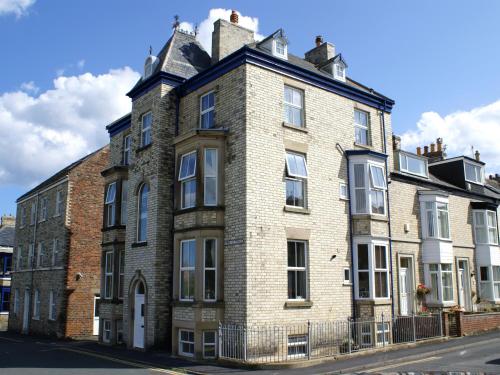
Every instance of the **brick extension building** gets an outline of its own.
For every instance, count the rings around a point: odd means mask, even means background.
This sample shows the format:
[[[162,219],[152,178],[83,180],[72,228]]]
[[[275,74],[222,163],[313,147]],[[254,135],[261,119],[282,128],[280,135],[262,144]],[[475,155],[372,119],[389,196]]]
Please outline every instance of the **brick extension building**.
[[[474,289],[484,303],[497,303],[495,274],[500,268],[497,221],[489,212],[499,204],[500,192],[484,182],[484,163],[464,156],[461,167],[448,160],[462,180],[453,179],[440,169],[442,154],[417,155],[400,150],[397,137],[392,148],[391,112],[394,101],[347,77],[347,63],[331,44],[316,38],[316,45],[301,58],[288,53],[286,34],[281,29],[257,43],[252,32],[238,25],[238,17],[234,12],[230,22],[219,20],[214,24],[210,57],[191,34],[176,30],[158,55],[146,58],[143,77],[128,94],[132,100],[132,113],[107,126],[111,140],[111,159],[103,174],[106,179],[102,261],[100,341],[110,344],[122,343],[135,348],[163,347],[179,355],[210,359],[216,355],[216,332],[218,323],[282,325],[316,320],[320,321],[410,314],[425,305],[431,308],[446,308],[459,303],[470,310],[479,303]],[[416,285],[424,282],[433,285],[433,292],[422,302],[416,296]],[[495,223],[489,226],[471,224],[473,214]],[[365,339],[377,340],[376,328],[370,326]],[[473,232],[483,237],[485,228],[492,241],[474,240]],[[460,277],[468,282],[466,292],[457,282]],[[480,251],[484,252],[486,264],[476,262]],[[480,281],[485,289],[477,288],[479,274],[490,277]]]
[[[27,333],[76,338],[89,337],[97,334],[99,319],[94,315],[96,301],[100,292],[100,254],[102,211],[103,207],[102,198],[104,186],[101,172],[106,166],[109,156],[109,145],[73,163],[22,196],[17,201],[17,216],[13,274],[11,290],[11,312],[9,320],[9,330]]]

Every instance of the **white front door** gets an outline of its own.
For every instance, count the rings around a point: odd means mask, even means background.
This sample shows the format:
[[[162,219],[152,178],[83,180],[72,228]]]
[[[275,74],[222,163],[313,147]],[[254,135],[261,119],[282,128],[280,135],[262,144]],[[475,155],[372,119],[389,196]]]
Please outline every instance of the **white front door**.
[[[407,268],[400,268],[400,278],[399,282],[400,292],[400,311],[401,315],[408,315],[409,307],[409,298],[410,294],[408,289],[409,289],[408,275]]]
[[[31,290],[27,289],[25,290],[24,299],[23,322],[22,328],[22,332],[26,334],[28,333],[29,324],[29,320],[30,300],[30,291]]]
[[[134,320],[134,340],[133,340],[135,348],[144,348],[144,294],[137,293],[137,287],[135,297]]]
[[[99,324],[100,320],[99,315],[99,309],[98,302],[100,298],[99,296],[94,296],[94,308],[93,327],[93,335],[99,335]]]

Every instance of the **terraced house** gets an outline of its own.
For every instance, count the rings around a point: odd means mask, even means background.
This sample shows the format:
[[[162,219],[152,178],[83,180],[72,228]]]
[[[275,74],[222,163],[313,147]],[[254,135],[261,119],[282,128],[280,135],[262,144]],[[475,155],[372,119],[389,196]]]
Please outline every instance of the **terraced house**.
[[[17,215],[12,276],[9,330],[29,334],[46,335],[60,337],[83,338],[97,336],[99,320],[95,313],[95,307],[100,291],[100,254],[103,180],[100,174],[105,167],[108,159],[109,148],[107,146],[71,164],[17,199]]]
[[[14,243],[15,221],[15,217],[5,215],[0,218],[0,332],[7,329],[10,306],[11,282],[12,260],[12,256]]]
[[[235,11],[229,21],[215,21],[210,56],[192,34],[176,29],[159,54],[146,57],[143,76],[128,94],[132,101],[132,112],[108,126],[111,148],[109,165],[103,173],[105,179],[100,316],[102,342],[138,348],[162,347],[182,356],[212,358],[217,355],[217,331],[219,322],[246,326],[300,324],[309,320],[322,321],[411,314],[424,305],[444,307],[459,303],[471,309],[473,302],[465,297],[476,287],[470,275],[490,272],[490,285],[480,292],[481,300],[495,301],[484,293],[493,293],[498,247],[494,242],[492,209],[498,204],[499,193],[479,180],[456,182],[440,170],[455,161],[404,152],[392,144],[391,112],[395,101],[349,78],[347,62],[332,44],[317,37],[312,49],[301,58],[288,52],[288,40],[282,28],[260,41],[255,41],[253,32],[240,26]],[[292,353],[304,355],[307,345],[307,334],[284,338]],[[432,286],[433,294],[423,301],[416,299],[416,285],[423,281]],[[460,158],[468,174],[471,165],[482,173],[485,165],[476,159]],[[460,276],[471,282],[461,295],[455,282]],[[489,255],[487,263],[478,263],[478,247]],[[365,340],[378,340],[379,336],[369,325]],[[491,233],[491,242],[484,243],[484,228]],[[451,228],[443,224],[448,217]]]

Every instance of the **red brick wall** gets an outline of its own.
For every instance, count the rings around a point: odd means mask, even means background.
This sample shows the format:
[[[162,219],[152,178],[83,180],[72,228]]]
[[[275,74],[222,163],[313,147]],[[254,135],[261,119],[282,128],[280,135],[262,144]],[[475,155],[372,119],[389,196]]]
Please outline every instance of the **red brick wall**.
[[[496,329],[500,329],[500,313],[491,313],[471,314],[457,313],[457,321],[459,328],[459,336],[469,335],[479,333],[490,330]]]
[[[92,336],[93,324],[94,295],[100,292],[100,278],[101,234],[104,193],[104,180],[100,172],[107,167],[109,155],[109,145],[71,171],[69,176],[70,190],[70,239],[68,259],[67,286],[68,299],[67,304],[66,336],[75,338]],[[83,276],[77,281],[78,274]]]

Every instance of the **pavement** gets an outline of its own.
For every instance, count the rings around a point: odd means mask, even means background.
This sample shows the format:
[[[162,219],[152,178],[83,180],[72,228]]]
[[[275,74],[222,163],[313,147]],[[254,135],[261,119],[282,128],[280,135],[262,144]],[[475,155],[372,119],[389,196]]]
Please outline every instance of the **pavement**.
[[[500,374],[500,330],[482,335],[459,338],[452,338],[442,342],[422,343],[414,347],[375,353],[366,353],[360,356],[324,361],[310,367],[281,369],[277,368],[259,369],[248,369],[225,366],[218,363],[201,363],[177,358],[160,351],[143,352],[130,350],[122,347],[112,347],[104,346],[92,341],[65,341],[0,332],[0,375],[23,374],[49,375],[72,374],[111,374],[183,374],[237,374],[250,373],[258,375],[301,374],[340,374],[433,373],[459,372]]]

